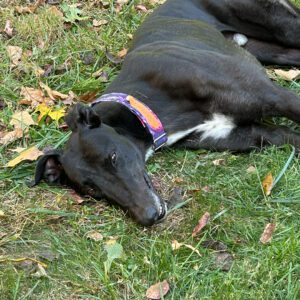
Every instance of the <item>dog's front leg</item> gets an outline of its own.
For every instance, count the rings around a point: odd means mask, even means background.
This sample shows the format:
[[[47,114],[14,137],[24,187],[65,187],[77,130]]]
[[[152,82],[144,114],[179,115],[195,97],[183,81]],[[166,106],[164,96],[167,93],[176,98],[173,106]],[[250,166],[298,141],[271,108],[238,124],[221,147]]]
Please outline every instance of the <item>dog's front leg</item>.
[[[183,140],[174,145],[177,147],[192,149],[194,150],[199,149],[206,149],[216,151],[225,151],[227,150],[237,152],[246,152],[255,149],[260,149],[265,146],[272,145],[279,146],[285,144],[290,144],[295,146],[297,150],[300,150],[300,134],[297,133],[286,127],[280,126],[272,127],[260,124],[251,124],[253,125],[239,126],[232,130],[228,136],[223,138],[215,138],[211,137],[203,138],[203,133],[196,133],[192,134]]]

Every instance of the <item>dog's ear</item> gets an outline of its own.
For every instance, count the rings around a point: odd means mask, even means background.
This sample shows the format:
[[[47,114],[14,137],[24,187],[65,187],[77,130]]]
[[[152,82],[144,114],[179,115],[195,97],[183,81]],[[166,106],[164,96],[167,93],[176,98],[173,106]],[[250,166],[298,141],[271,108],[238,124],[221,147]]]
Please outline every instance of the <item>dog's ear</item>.
[[[101,122],[100,118],[91,107],[85,106],[81,104],[76,104],[71,110],[66,117],[65,120],[67,124],[72,131],[77,131],[78,127],[81,126],[87,126],[90,128],[96,128],[101,126]]]
[[[36,185],[43,179],[47,182],[51,184],[62,184],[66,178],[61,162],[62,151],[57,150],[53,150],[40,157],[37,163],[35,173],[35,179],[27,185],[31,186],[31,187]]]

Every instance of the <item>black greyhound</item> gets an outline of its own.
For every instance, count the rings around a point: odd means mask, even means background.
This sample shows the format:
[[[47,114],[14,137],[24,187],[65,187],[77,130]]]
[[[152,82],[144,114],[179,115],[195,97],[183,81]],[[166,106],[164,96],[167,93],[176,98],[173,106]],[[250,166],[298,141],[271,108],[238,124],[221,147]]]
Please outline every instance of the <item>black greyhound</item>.
[[[111,84],[105,94],[109,101],[97,100],[95,105],[88,107],[79,104],[75,106],[65,119],[72,133],[64,151],[47,153],[39,161],[36,168],[35,185],[43,178],[48,182],[71,185],[80,192],[97,198],[104,197],[117,203],[130,212],[141,225],[151,225],[162,218],[166,212],[164,203],[155,192],[145,169],[145,161],[153,152],[153,136],[140,117],[117,99],[119,95],[126,97],[130,95],[142,102],[154,112],[164,127],[168,137],[165,146],[176,145],[192,149],[202,148],[216,150],[246,151],[266,145],[279,145],[290,143],[300,150],[300,135],[284,127],[271,127],[258,123],[262,118],[272,116],[284,116],[296,122],[300,122],[300,96],[273,83],[267,76],[259,61],[266,64],[278,64],[300,66],[300,9],[287,0],[168,0],[147,19],[137,32],[119,75]],[[148,109],[139,102],[143,110]]]

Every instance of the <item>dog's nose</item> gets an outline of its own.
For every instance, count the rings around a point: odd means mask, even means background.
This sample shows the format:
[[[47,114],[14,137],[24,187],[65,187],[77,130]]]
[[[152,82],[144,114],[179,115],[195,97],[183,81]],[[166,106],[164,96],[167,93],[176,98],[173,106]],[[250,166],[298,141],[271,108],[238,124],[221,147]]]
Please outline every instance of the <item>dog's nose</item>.
[[[150,226],[154,224],[158,219],[159,215],[158,211],[153,207],[150,207],[146,209],[142,217],[140,218],[139,223],[144,226]]]

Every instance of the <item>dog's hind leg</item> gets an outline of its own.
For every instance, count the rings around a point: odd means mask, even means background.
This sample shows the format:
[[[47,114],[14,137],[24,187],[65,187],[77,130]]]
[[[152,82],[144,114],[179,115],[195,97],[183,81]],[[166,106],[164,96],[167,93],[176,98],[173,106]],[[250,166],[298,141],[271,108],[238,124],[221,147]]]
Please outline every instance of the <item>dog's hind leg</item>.
[[[241,46],[248,51],[258,59],[261,63],[266,64],[271,64],[291,66],[300,66],[300,49],[286,47],[282,45],[277,44],[263,41],[253,38],[247,37],[244,42]],[[236,39],[237,34],[230,32],[226,33],[223,34],[227,39],[234,40]]]
[[[244,34],[248,37],[252,37],[261,40],[273,43],[278,43],[291,48],[300,48],[300,9],[291,2],[287,0],[209,0],[205,1],[208,10],[220,20],[234,28],[236,32]]]
[[[209,137],[203,138],[203,133],[194,133],[183,140],[173,145],[177,147],[182,147],[190,149],[206,149],[216,151],[223,151],[227,150],[237,152],[244,152],[256,149],[260,149],[265,146],[270,145],[275,145],[279,146],[285,144],[290,144],[294,145],[300,151],[300,135],[286,127],[280,126],[273,127],[260,124],[250,124],[252,125],[239,126],[232,130],[228,136],[224,138],[219,138]]]

